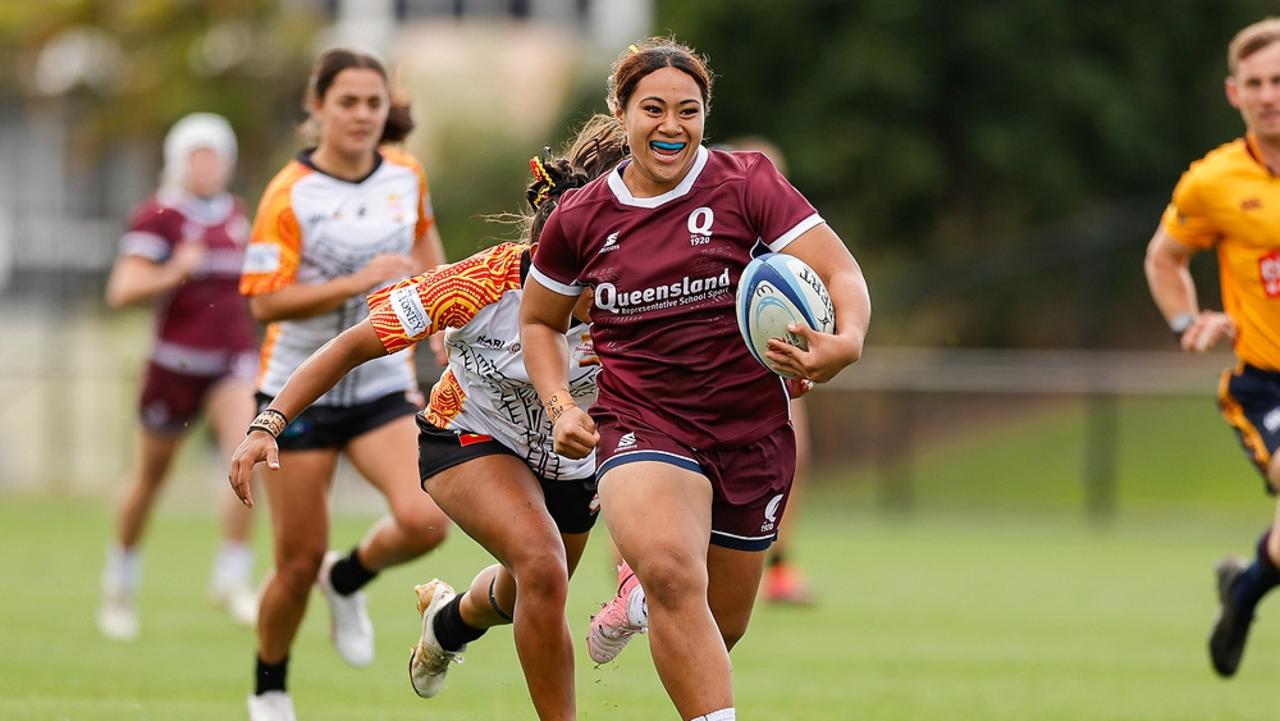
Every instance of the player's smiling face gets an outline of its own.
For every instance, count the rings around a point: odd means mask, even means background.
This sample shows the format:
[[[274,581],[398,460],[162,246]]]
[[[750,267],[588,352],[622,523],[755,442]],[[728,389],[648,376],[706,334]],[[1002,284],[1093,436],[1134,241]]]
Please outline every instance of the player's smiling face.
[[[693,77],[674,67],[663,67],[641,78],[627,102],[616,114],[625,129],[633,160],[626,168],[623,176],[629,190],[638,197],[652,197],[671,190],[684,178],[693,164],[704,130],[705,112],[700,89]]]
[[[1240,111],[1247,128],[1264,141],[1280,142],[1280,42],[1274,42],[1239,61],[1234,75],[1227,78],[1227,95],[1231,104]]]
[[[323,98],[313,103],[312,113],[320,128],[320,145],[349,158],[357,158],[375,151],[380,140],[389,113],[389,101],[386,81],[380,73],[370,68],[349,68],[338,72]]]

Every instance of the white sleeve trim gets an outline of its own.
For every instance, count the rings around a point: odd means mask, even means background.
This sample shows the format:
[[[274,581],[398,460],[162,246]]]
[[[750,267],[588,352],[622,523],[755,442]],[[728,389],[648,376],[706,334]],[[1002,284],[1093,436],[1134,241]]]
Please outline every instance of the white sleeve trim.
[[[791,229],[772,242],[768,243],[769,249],[774,252],[779,252],[802,234],[812,228],[825,222],[823,218],[818,214],[814,213],[799,222]]]
[[[551,278],[538,269],[536,265],[531,264],[529,270],[529,276],[534,279],[541,285],[552,291],[562,295],[576,297],[582,292],[582,286],[576,283],[570,284],[565,284]]]
[[[120,251],[121,255],[138,256],[157,262],[162,262],[169,256],[170,252],[168,242],[162,237],[157,234],[146,231],[129,231],[124,234],[120,241]]]

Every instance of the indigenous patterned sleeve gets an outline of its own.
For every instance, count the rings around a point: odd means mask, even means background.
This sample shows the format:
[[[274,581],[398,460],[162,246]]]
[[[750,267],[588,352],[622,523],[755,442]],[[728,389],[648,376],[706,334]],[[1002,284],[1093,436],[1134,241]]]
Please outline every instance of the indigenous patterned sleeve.
[[[242,295],[253,296],[274,293],[295,282],[302,251],[302,230],[292,207],[292,189],[298,179],[310,172],[305,166],[295,161],[285,168],[273,181],[265,191],[254,222],[249,243],[246,249],[239,289]]]
[[[559,294],[577,297],[583,289],[576,279],[581,269],[578,250],[564,230],[561,211],[558,207],[548,218],[541,230],[529,274],[541,285]]]
[[[504,243],[453,264],[439,267],[417,276],[382,289],[369,296],[370,322],[389,354],[414,345],[439,329],[464,327],[483,308],[498,301],[505,292],[519,288],[521,284],[521,256],[528,246],[515,243]]]
[[[754,156],[748,168],[743,200],[747,215],[761,239],[765,241],[771,251],[778,252],[806,231],[825,222],[804,196],[792,186],[767,157],[760,153],[743,153],[748,156]]]
[[[135,256],[159,263],[166,261],[170,256],[177,241],[182,221],[180,214],[153,201],[149,201],[140,205],[133,213],[128,229],[119,241],[119,255],[124,256]]]
[[[1220,235],[1208,215],[1198,166],[1194,165],[1182,175],[1174,190],[1172,200],[1163,214],[1161,224],[1167,233],[1179,242],[1189,247],[1200,250],[1206,250],[1212,247]]]

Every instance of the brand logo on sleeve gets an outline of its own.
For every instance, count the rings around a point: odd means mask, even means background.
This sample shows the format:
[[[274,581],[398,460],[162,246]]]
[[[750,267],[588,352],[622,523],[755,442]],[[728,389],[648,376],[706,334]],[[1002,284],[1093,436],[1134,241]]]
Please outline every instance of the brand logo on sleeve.
[[[425,334],[430,325],[430,320],[418,296],[416,283],[397,289],[391,293],[389,298],[392,308],[405,331],[412,337],[417,337]]]

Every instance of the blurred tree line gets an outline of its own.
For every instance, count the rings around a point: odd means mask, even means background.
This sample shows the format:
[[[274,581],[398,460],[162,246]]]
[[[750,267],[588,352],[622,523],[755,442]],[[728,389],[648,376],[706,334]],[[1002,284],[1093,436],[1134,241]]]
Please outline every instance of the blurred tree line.
[[[83,168],[100,161],[116,144],[145,139],[158,162],[161,138],[176,118],[201,109],[225,115],[238,130],[241,158],[238,187],[254,197],[276,169],[293,123],[303,117],[299,108],[316,30],[322,20],[305,11],[305,6],[289,7],[276,0],[44,0],[0,2],[0,66],[11,70],[0,76],[0,100],[26,104],[69,103],[77,123],[70,141]]]
[[[707,132],[712,142],[743,134],[767,135],[785,151],[793,179],[865,262],[878,308],[877,337],[980,344],[1125,344],[1138,329],[1164,334],[1141,277],[1141,255],[1177,177],[1190,161],[1243,133],[1239,115],[1225,102],[1226,44],[1241,27],[1278,11],[1273,0],[1028,0],[1012,3],[989,0],[792,0],[663,0],[656,28],[704,51],[718,75]]]
[[[866,267],[877,309],[876,341],[975,345],[1118,346],[1166,341],[1142,279],[1141,255],[1176,178],[1189,162],[1241,133],[1240,119],[1222,98],[1226,43],[1239,28],[1276,10],[1273,0],[1079,0],[928,2],[924,0],[658,0],[655,31],[673,34],[707,54],[718,76],[708,127],[709,143],[749,134],[769,137],[786,152],[791,178],[832,223]],[[121,142],[144,142],[158,160],[160,138],[176,117],[199,108],[224,113],[239,131],[242,150],[237,187],[252,202],[279,165],[300,146],[292,135],[317,32],[327,20],[311,13],[317,4],[287,0],[48,0],[0,3],[0,68],[0,104],[71,102],[75,107],[75,157],[88,167]],[[526,158],[538,149],[462,129],[444,140],[446,173],[431,172],[437,210],[451,255],[466,252],[511,229],[481,223],[476,215],[520,207]],[[577,101],[567,109],[562,129],[603,108],[603,69],[599,60],[584,64]],[[1204,299],[1213,298],[1212,262],[1196,264]],[[422,100],[418,112],[448,112]]]

